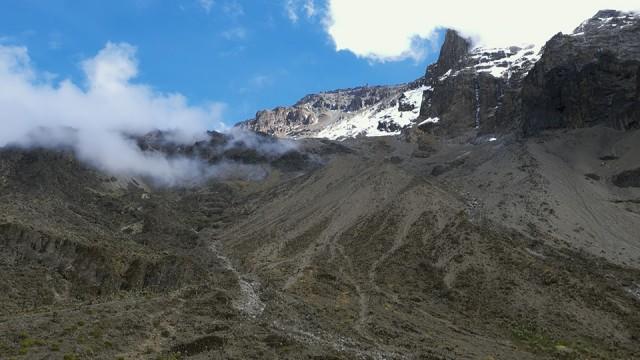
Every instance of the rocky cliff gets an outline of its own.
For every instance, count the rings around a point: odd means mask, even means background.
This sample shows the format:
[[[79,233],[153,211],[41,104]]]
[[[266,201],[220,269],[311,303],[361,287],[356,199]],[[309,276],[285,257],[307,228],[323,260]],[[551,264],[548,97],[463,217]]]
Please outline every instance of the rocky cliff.
[[[272,110],[259,111],[255,118],[238,124],[239,127],[282,137],[323,137],[335,139],[364,135],[369,136],[394,135],[399,134],[401,129],[421,125],[432,127],[449,133],[475,126],[483,132],[490,132],[511,130],[516,126],[514,120],[519,114],[518,97],[521,81],[539,58],[539,48],[532,46],[501,48],[474,48],[469,40],[462,37],[455,30],[448,30],[437,62],[429,66],[424,77],[407,84],[391,86],[362,87],[308,95],[290,107],[278,107]]]
[[[424,83],[430,87],[424,94],[419,121],[423,121],[422,130],[453,134],[475,126],[481,133],[496,133],[513,132],[530,136],[543,129],[586,127],[599,124],[621,129],[640,127],[640,17],[636,14],[604,9],[577,27],[572,34],[557,34],[541,49],[534,46],[494,49],[472,48],[470,43],[452,30],[447,31],[439,60],[427,69]]]
[[[532,45],[522,47],[496,48],[473,48],[470,41],[462,37],[455,30],[448,30],[437,62],[426,69],[425,83],[428,87],[422,101],[419,121],[421,125],[442,132],[453,133],[474,127],[483,132],[500,132],[513,129],[519,108],[517,99],[522,80],[538,59],[540,49]]]
[[[640,126],[640,15],[609,10],[603,10],[582,24],[571,34],[557,34],[547,42],[543,55],[524,82],[522,94],[523,112],[523,129],[526,134],[531,134],[543,129],[568,127],[572,128],[603,124],[613,127],[623,129]]]
[[[238,127],[281,137],[324,137],[332,139],[362,135],[374,135],[397,134],[401,128],[417,117],[422,92],[419,81],[412,83],[394,86],[371,86],[352,88],[307,95],[291,107],[280,107],[270,110],[258,111],[254,119],[239,123]]]
[[[423,131],[452,135],[474,128],[481,134],[515,133],[529,135],[544,129],[582,127],[600,124],[623,129],[640,126],[640,15],[604,9],[577,27],[572,34],[557,34],[542,47],[530,45],[495,48],[476,47],[454,30],[447,30],[438,60],[428,67],[424,77],[408,84],[392,86],[362,87],[308,95],[290,107],[282,107],[258,112],[255,118],[239,124],[241,127],[281,137],[324,137],[334,139],[360,136],[397,135],[404,128],[419,128]]]

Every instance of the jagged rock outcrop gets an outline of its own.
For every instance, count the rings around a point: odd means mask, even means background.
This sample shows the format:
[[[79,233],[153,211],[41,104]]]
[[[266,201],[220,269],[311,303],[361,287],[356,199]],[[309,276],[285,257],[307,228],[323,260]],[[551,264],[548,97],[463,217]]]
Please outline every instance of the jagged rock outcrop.
[[[570,35],[555,35],[543,48],[531,45],[502,48],[488,48],[476,47],[454,30],[447,30],[437,62],[429,66],[424,77],[408,84],[395,86],[362,87],[307,95],[291,107],[284,107],[258,112],[255,118],[237,125],[241,127],[282,137],[325,137],[333,139],[363,135],[394,135],[407,128],[416,127],[423,131],[453,135],[474,127],[481,133],[521,133],[529,135],[548,128],[579,127],[601,124],[622,129],[640,127],[640,18],[638,14],[604,10],[582,24]]]
[[[242,122],[235,126],[280,137],[324,137],[333,139],[363,135],[373,135],[398,134],[401,129],[409,124],[418,117],[418,111],[422,95],[422,79],[408,84],[389,86],[369,86],[338,90],[308,95],[304,97],[291,107],[279,107],[272,110],[259,111],[254,119]]]
[[[318,122],[318,116],[307,106],[299,107],[278,107],[272,110],[266,110],[258,111],[254,119],[242,123],[240,127],[277,136],[285,136],[295,131],[295,129],[315,124]]]
[[[482,133],[521,132],[525,135],[531,135],[543,129],[584,127],[599,124],[622,129],[640,127],[640,15],[604,9],[582,24],[571,35],[558,34],[549,40],[542,51],[535,47],[494,49],[472,48],[470,42],[452,30],[448,30],[438,61],[427,69],[424,82],[429,88],[425,92],[420,112],[420,120],[435,119],[439,121],[425,121],[421,128],[451,135],[474,126]]]
[[[432,68],[433,72],[433,76],[442,76],[447,70],[458,71],[461,63],[468,54],[471,47],[470,41],[462,37],[454,30],[448,29],[445,34],[445,39],[441,48],[438,60],[434,67]]]
[[[523,130],[525,134],[533,134],[543,129],[583,127],[600,124],[622,129],[640,127],[640,15],[604,9],[582,24],[571,34],[558,34],[548,41],[543,55],[524,82],[522,96],[524,121]]]
[[[430,87],[424,94],[420,112],[420,119],[438,119],[438,122],[426,122],[423,127],[451,134],[474,126],[482,132],[502,132],[514,129],[519,111],[518,96],[522,79],[533,66],[538,56],[539,49],[533,46],[497,49],[477,48],[473,49],[470,40],[464,38],[453,30],[448,30],[438,61],[427,69],[425,76],[425,84]]]

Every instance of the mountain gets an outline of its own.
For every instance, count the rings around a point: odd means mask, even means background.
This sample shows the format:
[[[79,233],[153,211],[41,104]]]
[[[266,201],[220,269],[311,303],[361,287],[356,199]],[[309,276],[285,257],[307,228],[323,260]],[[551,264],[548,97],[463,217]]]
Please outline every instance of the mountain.
[[[4,147],[0,154],[0,359],[640,359],[640,132],[636,110],[640,85],[638,15],[607,10],[584,22],[573,34],[555,36],[543,47],[475,48],[455,31],[447,31],[439,60],[428,68],[424,77],[406,85],[355,88],[308,95],[293,106],[264,111],[227,134],[212,132],[195,143],[175,144],[171,133],[157,131],[133,139],[144,155],[188,158],[219,170],[214,174],[184,174],[184,182],[168,186],[147,177],[104,173],[66,149]]]
[[[428,68],[424,82],[430,86],[423,99],[419,120],[441,119],[436,126],[434,121],[427,121],[425,125],[451,134],[458,130],[474,126],[482,133],[507,133],[515,131],[526,136],[545,129],[586,127],[601,124],[622,129],[638,127],[640,88],[638,84],[640,51],[640,15],[633,13],[625,13],[613,10],[603,10],[577,27],[572,34],[557,34],[540,49],[533,47],[502,49],[474,49],[454,31],[448,31],[438,62]]]
[[[637,118],[640,111],[638,85],[639,34],[638,15],[611,10],[603,10],[576,28],[572,34],[557,34],[541,48],[531,45],[496,48],[473,47],[472,43],[453,30],[448,30],[437,62],[429,66],[424,77],[409,84],[390,87],[355,88],[306,96],[293,106],[258,112],[255,118],[239,124],[240,127],[282,137],[319,137],[338,139],[362,135],[371,136],[397,135],[401,129],[424,125],[450,134],[474,126],[482,133],[506,133],[518,130],[524,135],[548,128],[589,126],[600,123],[619,128],[638,127]]]
[[[572,34],[558,34],[546,43],[543,56],[534,68],[524,85],[522,95],[525,133],[530,134],[543,129],[584,127],[600,124],[622,129],[640,127],[640,71],[640,15],[609,10],[600,12],[577,27]]]
[[[420,116],[417,121],[428,127],[435,127],[450,134],[472,127],[477,128],[480,132],[487,133],[512,131],[517,123],[519,109],[518,98],[522,81],[540,57],[540,49],[532,45],[500,49],[482,48],[472,48],[471,43],[452,30],[448,30],[438,61],[426,69],[425,82],[428,86],[421,103]]]
[[[491,131],[513,122],[512,93],[518,90],[522,79],[538,60],[540,49],[531,45],[501,49],[473,48],[469,40],[463,38],[455,30],[448,30],[438,61],[429,67],[424,77],[410,83],[396,86],[365,87],[308,95],[291,107],[282,107],[258,112],[254,119],[239,123],[238,127],[282,137],[315,137],[338,139],[360,136],[386,136],[399,134],[402,129],[420,124],[435,123],[442,118],[447,125],[454,126],[454,122],[445,121],[451,116],[457,125],[481,124],[484,131]]]
[[[398,135],[402,127],[410,124],[417,116],[424,88],[418,81],[413,83],[395,86],[377,86],[338,90],[317,94],[307,95],[291,107],[279,107],[272,110],[259,111],[254,119],[239,123],[237,127],[282,137],[320,137],[334,139],[364,135],[370,136],[383,135]]]

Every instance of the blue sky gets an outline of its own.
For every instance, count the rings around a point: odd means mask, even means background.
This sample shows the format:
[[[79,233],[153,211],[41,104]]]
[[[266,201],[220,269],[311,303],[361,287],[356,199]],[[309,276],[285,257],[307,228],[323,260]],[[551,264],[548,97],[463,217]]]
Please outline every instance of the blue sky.
[[[381,62],[360,58],[348,51],[337,51],[323,24],[323,0],[315,0],[313,13],[306,7],[308,0],[254,0],[250,1],[228,0],[165,0],[83,0],[26,0],[14,1],[4,0],[0,14],[0,43],[26,46],[36,69],[56,74],[58,79],[69,78],[80,85],[84,80],[80,64],[83,60],[94,56],[109,42],[126,42],[136,47],[139,73],[134,81],[147,84],[162,92],[178,92],[186,96],[190,103],[197,105],[211,101],[226,103],[224,119],[227,125],[252,117],[257,110],[291,104],[306,94],[326,90],[363,85],[390,84],[410,81],[422,76],[427,65],[433,62],[437,54],[437,41],[429,44],[430,49],[423,58]]]

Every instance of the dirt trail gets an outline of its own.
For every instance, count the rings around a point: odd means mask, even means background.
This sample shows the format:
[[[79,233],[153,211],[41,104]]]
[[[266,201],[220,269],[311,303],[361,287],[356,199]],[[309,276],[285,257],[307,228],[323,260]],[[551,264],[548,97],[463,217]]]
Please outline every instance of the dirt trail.
[[[397,202],[403,206],[403,214],[401,217],[401,223],[398,232],[393,235],[393,242],[391,247],[371,265],[368,271],[368,277],[370,285],[376,292],[382,292],[382,291],[376,282],[376,276],[378,267],[398,250],[404,243],[407,237],[410,228],[425,210],[424,205],[424,201],[427,197],[419,190],[414,188],[407,195],[403,195]]]
[[[266,305],[260,298],[259,293],[260,283],[255,278],[251,278],[238,272],[229,259],[223,253],[219,248],[221,243],[213,239],[212,240],[209,248],[221,263],[224,269],[232,272],[237,278],[241,296],[233,301],[233,307],[245,314],[253,318],[259,317],[263,312]]]

